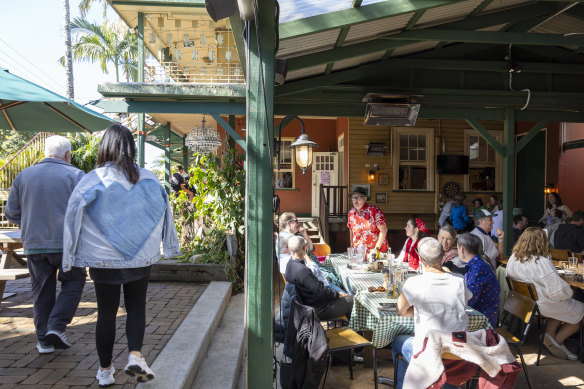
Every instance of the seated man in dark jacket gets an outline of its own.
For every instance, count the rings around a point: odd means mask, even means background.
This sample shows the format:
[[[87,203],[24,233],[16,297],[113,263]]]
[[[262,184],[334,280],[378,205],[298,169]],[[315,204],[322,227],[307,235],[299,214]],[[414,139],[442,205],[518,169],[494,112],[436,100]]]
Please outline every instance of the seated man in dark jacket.
[[[578,210],[573,213],[569,224],[560,224],[557,229],[554,235],[554,248],[559,249],[569,250],[573,252],[580,253],[584,253],[584,230],[581,228],[584,223],[584,211]]]
[[[288,242],[288,247],[292,255],[291,259],[288,263],[286,269],[285,276],[286,282],[294,285],[297,293],[304,304],[313,307],[316,311],[320,320],[329,320],[344,315],[350,316],[353,304],[353,297],[344,293],[335,291],[324,286],[322,282],[318,280],[304,262],[306,241],[302,237],[294,236]]]

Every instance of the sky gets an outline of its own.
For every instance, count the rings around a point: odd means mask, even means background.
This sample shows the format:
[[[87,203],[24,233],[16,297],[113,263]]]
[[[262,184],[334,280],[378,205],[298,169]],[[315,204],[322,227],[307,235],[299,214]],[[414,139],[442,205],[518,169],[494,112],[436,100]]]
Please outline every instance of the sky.
[[[66,96],[66,80],[64,67],[57,60],[64,55],[62,0],[24,0],[14,1],[2,0],[2,21],[0,25],[0,67],[7,68],[10,72],[40,85],[61,95]],[[92,64],[84,62],[73,62],[75,101],[81,104],[86,104],[90,101],[103,97],[97,92],[98,83],[115,82],[115,71],[112,64],[109,69],[109,74],[103,74],[98,64]],[[103,6],[97,2],[91,9],[87,19],[100,24],[103,20]],[[146,159],[147,167],[156,158],[162,154],[160,150],[146,144]],[[81,15],[78,9],[79,0],[69,0],[70,4],[71,20]],[[107,13],[107,17],[112,20],[117,19],[117,14],[110,8]]]

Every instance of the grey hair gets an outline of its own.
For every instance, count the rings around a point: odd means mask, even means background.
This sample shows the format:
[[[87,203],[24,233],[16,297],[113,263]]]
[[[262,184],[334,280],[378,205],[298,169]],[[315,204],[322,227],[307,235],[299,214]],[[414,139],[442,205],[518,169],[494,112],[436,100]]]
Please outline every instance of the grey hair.
[[[457,236],[458,243],[458,247],[464,247],[466,251],[467,251],[474,256],[477,255],[482,255],[483,251],[481,239],[475,235],[470,233],[464,233]]]
[[[430,237],[426,237],[421,239],[418,243],[418,255],[429,265],[433,265],[441,263],[444,253],[442,245],[437,239]]]
[[[291,253],[294,254],[301,252],[302,252],[307,243],[307,242],[303,237],[297,236],[292,236],[288,241],[288,248]]]
[[[45,140],[45,149],[44,151],[45,157],[63,158],[68,151],[71,152],[71,144],[69,140],[62,136],[56,135],[50,137]]]
[[[457,233],[453,226],[449,224],[444,224],[440,229],[438,235],[443,231],[451,235],[454,240],[454,243],[456,243],[457,237]]]

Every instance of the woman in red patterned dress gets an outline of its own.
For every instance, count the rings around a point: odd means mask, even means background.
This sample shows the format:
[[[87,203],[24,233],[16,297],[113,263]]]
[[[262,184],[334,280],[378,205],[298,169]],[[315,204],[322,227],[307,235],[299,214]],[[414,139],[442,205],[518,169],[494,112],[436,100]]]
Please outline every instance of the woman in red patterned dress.
[[[417,271],[420,262],[417,251],[417,247],[418,243],[422,238],[431,236],[428,228],[423,220],[418,218],[410,218],[407,223],[405,228],[407,239],[397,260],[399,262],[409,262],[409,267]]]
[[[357,189],[351,194],[351,198],[354,208],[349,212],[347,225],[349,229],[350,235],[351,246],[356,248],[363,245],[368,251],[379,249],[382,252],[387,252],[388,246],[386,237],[387,233],[387,227],[385,215],[378,207],[367,203],[367,198],[365,193]]]

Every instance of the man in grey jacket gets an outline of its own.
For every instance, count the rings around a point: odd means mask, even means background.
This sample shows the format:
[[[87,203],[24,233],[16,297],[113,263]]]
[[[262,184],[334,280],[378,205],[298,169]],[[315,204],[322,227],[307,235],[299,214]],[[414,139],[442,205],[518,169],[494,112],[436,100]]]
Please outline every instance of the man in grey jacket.
[[[78,182],[85,175],[82,171],[70,165],[71,151],[70,141],[61,136],[53,136],[45,140],[45,158],[37,164],[23,170],[14,181],[8,199],[5,211],[6,216],[12,223],[19,224],[21,229],[21,238],[31,278],[34,305],[33,310],[34,322],[38,340],[37,349],[41,354],[54,352],[54,348],[67,348],[71,346],[65,334],[66,326],[71,322],[80,301],[86,278],[85,268],[75,267],[67,272],[62,272],[63,234],[63,224],[69,198]],[[56,279],[61,282],[61,292],[56,299]]]

